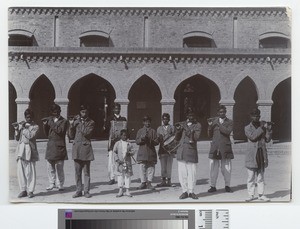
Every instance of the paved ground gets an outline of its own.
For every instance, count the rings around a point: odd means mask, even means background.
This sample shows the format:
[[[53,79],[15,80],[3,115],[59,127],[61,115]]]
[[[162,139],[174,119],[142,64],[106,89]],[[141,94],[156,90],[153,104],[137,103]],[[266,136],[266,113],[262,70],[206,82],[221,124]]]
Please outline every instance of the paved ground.
[[[65,173],[66,179],[64,192],[58,192],[57,190],[47,191],[48,181],[46,169],[46,162],[44,158],[46,142],[37,142],[40,160],[36,165],[37,175],[37,184],[35,192],[35,197],[31,199],[25,198],[20,199],[16,198],[19,192],[16,174],[16,164],[14,151],[16,142],[10,141],[10,159],[9,163],[10,167],[10,200],[13,202],[54,202],[77,203],[140,203],[145,202],[149,203],[192,202],[243,202],[247,196],[246,184],[247,174],[244,165],[244,157],[245,143],[233,145],[235,156],[233,163],[232,179],[231,186],[234,193],[225,193],[222,174],[220,173],[217,186],[218,191],[212,194],[207,193],[209,186],[209,179],[208,160],[207,155],[209,147],[209,142],[202,142],[198,143],[199,155],[199,162],[197,170],[197,183],[195,191],[199,198],[198,200],[187,199],[179,201],[178,197],[182,192],[178,181],[177,166],[177,160],[173,162],[172,180],[176,187],[164,188],[158,188],[154,191],[144,190],[136,190],[140,183],[137,164],[133,166],[134,175],[132,179],[132,190],[133,198],[125,197],[117,198],[115,197],[118,191],[117,185],[107,185],[107,162],[106,141],[92,142],[96,159],[91,164],[91,189],[92,199],[81,198],[73,199],[72,196],[75,191],[74,164],[72,160],[65,161]],[[290,193],[291,183],[291,164],[290,143],[272,144],[269,149],[269,166],[266,171],[265,177],[266,185],[266,196],[270,198],[272,202],[276,202],[289,201],[291,197]],[[160,182],[160,163],[158,162],[155,173],[154,185]],[[71,143],[67,146],[69,157],[71,158]]]

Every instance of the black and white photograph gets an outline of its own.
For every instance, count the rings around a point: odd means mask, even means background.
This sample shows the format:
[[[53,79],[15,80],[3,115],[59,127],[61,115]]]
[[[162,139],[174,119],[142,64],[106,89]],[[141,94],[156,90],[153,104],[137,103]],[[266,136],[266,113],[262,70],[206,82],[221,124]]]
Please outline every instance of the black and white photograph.
[[[8,53],[9,153],[9,201],[15,203],[23,202],[46,203],[239,203],[249,204],[288,202],[292,201],[292,174],[291,145],[292,141],[291,66],[292,58],[291,39],[293,11],[288,7],[77,7],[48,7],[10,6],[8,10]]]

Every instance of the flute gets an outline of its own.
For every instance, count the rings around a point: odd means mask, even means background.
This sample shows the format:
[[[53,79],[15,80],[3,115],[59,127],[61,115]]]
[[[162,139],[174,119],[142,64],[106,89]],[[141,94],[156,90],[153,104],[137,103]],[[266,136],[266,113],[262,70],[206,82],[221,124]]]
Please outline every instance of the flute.
[[[80,119],[80,115],[71,115],[69,116],[68,117],[69,122],[70,121],[74,120],[74,121],[78,119]]]
[[[49,117],[45,117],[40,120],[43,122],[49,121],[52,117],[53,118],[52,116],[47,116]]]
[[[20,121],[22,122],[15,122],[11,124],[12,126],[17,127],[20,125],[24,126],[23,125],[27,122],[24,121]]]
[[[208,124],[211,123],[219,117],[212,117],[207,119]]]

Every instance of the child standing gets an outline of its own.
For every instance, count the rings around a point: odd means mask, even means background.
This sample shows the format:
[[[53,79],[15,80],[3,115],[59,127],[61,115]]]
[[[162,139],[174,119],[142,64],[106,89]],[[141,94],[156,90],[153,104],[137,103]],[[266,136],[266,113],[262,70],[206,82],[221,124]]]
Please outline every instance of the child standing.
[[[159,139],[157,138],[157,134],[155,130],[151,127],[151,119],[148,115],[143,118],[143,123],[144,127],[138,130],[136,140],[136,144],[140,146],[139,147],[137,155],[137,160],[140,165],[141,184],[138,189],[149,189],[154,190],[155,188],[151,185],[153,177],[154,177],[155,169],[155,165],[157,162],[157,156],[155,148],[155,146],[159,144]]]
[[[162,126],[159,126],[157,130],[157,135],[159,136],[160,144],[158,155],[160,159],[161,165],[161,183],[157,184],[157,187],[170,187],[171,185],[171,176],[173,159],[175,156],[175,154],[171,154],[164,149],[163,146],[163,142],[167,139],[174,135],[175,135],[175,130],[173,126],[169,124],[170,119],[170,115],[167,113],[163,113],[162,118]]]
[[[133,175],[131,158],[134,154],[133,148],[132,144],[128,142],[127,130],[123,128],[120,132],[120,135],[121,139],[115,143],[113,150],[114,160],[114,173],[117,178],[118,185],[119,189],[119,192],[116,197],[120,197],[124,195],[129,197],[133,197],[129,191],[131,180],[131,176]],[[126,191],[127,192],[123,193],[123,187],[125,187]]]

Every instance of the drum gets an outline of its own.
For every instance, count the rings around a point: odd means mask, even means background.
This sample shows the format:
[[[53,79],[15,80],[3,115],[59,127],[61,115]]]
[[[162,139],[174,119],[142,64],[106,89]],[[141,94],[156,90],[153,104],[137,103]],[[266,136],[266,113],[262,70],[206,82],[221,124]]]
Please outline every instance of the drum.
[[[179,141],[177,141],[175,140],[175,136],[172,136],[170,137],[163,142],[163,147],[162,145],[163,149],[164,149],[170,154],[175,154],[177,149],[179,146]]]

